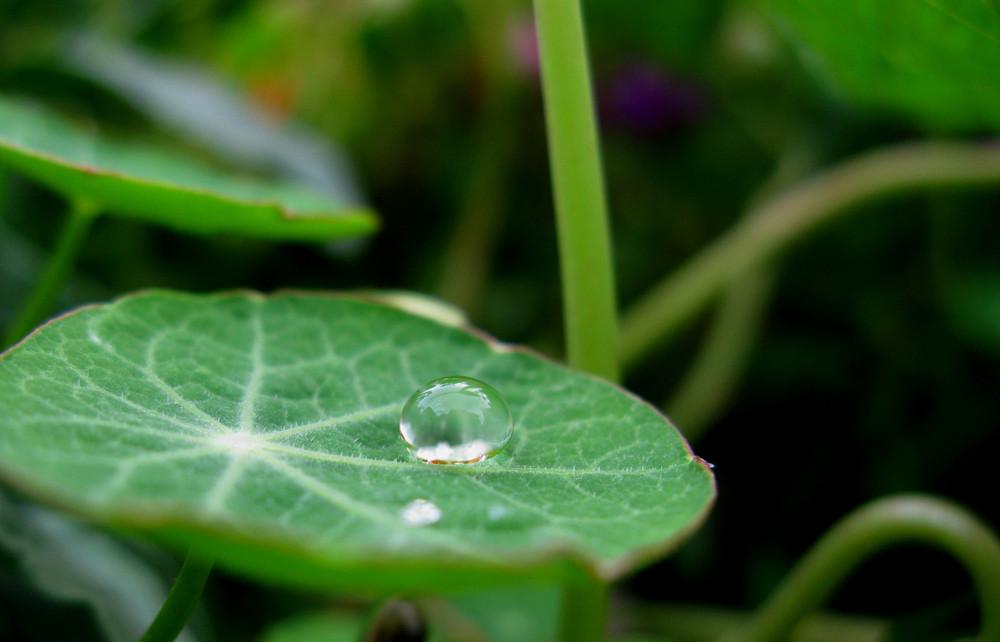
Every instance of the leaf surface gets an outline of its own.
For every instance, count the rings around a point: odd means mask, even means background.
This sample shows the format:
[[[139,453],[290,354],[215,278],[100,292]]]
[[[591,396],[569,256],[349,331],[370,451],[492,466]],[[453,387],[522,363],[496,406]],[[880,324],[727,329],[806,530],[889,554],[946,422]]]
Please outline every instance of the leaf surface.
[[[102,139],[39,107],[0,96],[0,161],[69,197],[93,201],[104,211],[128,218],[134,218],[193,234],[230,234],[281,240],[317,241],[368,235],[378,224],[373,213],[363,206],[294,184],[245,179],[218,170],[196,160],[160,148]]]
[[[470,587],[517,579],[560,578],[580,567],[610,579],[666,552],[701,521],[714,497],[713,476],[664,417],[652,407],[615,386],[481,336],[391,307],[347,297],[289,294],[267,298],[247,293],[200,296],[157,291],[79,310],[41,328],[0,359],[0,473],[19,487],[98,521],[151,534],[178,545],[212,546],[222,564],[263,578],[307,585],[399,590]],[[400,409],[414,391],[435,378],[460,373],[492,384],[507,401],[516,423],[512,441],[503,453],[480,464],[443,466],[425,464],[412,457],[397,434]],[[407,505],[418,499],[435,504],[439,520],[419,525],[405,519]]]
[[[262,638],[261,642],[356,642],[364,635],[364,621],[361,617],[344,614],[326,612],[300,615],[279,623],[268,629]]]
[[[760,0],[813,51],[818,53],[824,65],[846,91],[861,103],[905,111],[921,122],[935,129],[1000,129],[1000,13],[994,0]]]

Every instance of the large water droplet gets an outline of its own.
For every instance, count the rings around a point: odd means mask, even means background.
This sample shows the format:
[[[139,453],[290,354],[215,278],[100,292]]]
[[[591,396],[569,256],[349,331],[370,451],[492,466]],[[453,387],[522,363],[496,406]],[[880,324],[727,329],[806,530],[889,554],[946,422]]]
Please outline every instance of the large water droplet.
[[[494,388],[479,380],[462,376],[452,376],[435,380],[413,394],[403,407],[400,419],[400,434],[407,445],[419,459],[429,463],[446,464],[478,462],[498,454],[510,441],[513,427],[511,414],[505,402]]]

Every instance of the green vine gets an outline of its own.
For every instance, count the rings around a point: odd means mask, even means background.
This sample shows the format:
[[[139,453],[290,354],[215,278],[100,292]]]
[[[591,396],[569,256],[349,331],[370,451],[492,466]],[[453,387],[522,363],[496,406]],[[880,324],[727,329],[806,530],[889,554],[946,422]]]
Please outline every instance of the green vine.
[[[752,267],[766,261],[817,227],[858,204],[895,193],[928,188],[1000,183],[1000,147],[961,143],[921,142],[896,146],[864,154],[803,182],[754,208],[732,229],[707,247],[662,281],[626,311],[623,317],[619,357],[624,368],[634,365],[651,350],[669,338],[709,304],[723,287]]]
[[[5,333],[2,347],[6,348],[20,340],[45,319],[51,311],[75,260],[87,237],[90,228],[99,211],[97,206],[88,201],[76,200],[71,201],[69,214],[50,259],[31,294]]]
[[[785,581],[759,611],[747,627],[724,638],[724,642],[770,642],[786,639],[799,620],[826,600],[849,573],[874,554],[891,546],[907,542],[921,543],[941,548],[955,557],[969,572],[979,596],[981,619],[979,642],[1000,642],[1000,542],[992,531],[975,516],[957,505],[941,499],[921,496],[900,496],[875,501],[855,511],[833,527],[803,558]]]
[[[201,557],[189,551],[180,571],[161,609],[139,642],[172,642],[183,630],[197,605],[215,560]]]

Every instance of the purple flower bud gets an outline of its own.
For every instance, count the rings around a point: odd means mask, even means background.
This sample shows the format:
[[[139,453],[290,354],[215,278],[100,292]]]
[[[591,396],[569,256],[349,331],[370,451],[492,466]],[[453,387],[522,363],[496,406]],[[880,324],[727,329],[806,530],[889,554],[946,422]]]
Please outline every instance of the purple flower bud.
[[[708,109],[707,101],[701,88],[691,83],[674,78],[663,71],[648,64],[633,64],[623,68],[601,93],[600,100],[602,114],[608,126],[642,135],[658,135],[667,134],[695,123],[705,115]]]

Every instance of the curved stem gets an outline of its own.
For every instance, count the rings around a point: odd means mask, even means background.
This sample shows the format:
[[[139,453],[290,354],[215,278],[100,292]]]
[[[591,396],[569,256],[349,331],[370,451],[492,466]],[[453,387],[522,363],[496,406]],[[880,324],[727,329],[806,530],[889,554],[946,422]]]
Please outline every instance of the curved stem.
[[[6,348],[21,339],[39,324],[50,312],[60,292],[73,263],[80,251],[98,211],[95,205],[84,201],[73,201],[68,216],[49,261],[31,294],[5,333],[2,347]]]
[[[723,286],[752,266],[768,259],[824,222],[860,203],[894,193],[923,188],[1000,183],[1000,146],[941,142],[921,142],[896,146],[867,153],[805,181],[753,209],[743,220],[652,289],[624,314],[618,355],[624,368],[636,363],[645,353],[668,338],[707,305]]]
[[[664,404],[668,414],[690,442],[694,443],[725,409],[737,387],[762,327],[776,279],[775,265],[753,266],[726,285],[711,325],[693,363],[669,400]],[[750,210],[784,188],[802,179],[814,165],[812,149],[795,145],[779,157],[772,175],[764,182],[751,202]]]
[[[562,282],[568,360],[571,365],[616,381],[620,372],[615,355],[617,320],[607,212],[594,106],[586,50],[582,16],[579,0],[535,0],[534,4],[539,43],[542,79],[556,215]]]
[[[919,496],[901,496],[873,502],[855,511],[833,527],[804,557],[785,581],[762,607],[746,629],[722,638],[727,642],[765,642],[785,639],[802,616],[822,603],[851,571],[872,555],[888,547],[905,542],[923,543],[944,549],[965,566],[972,578],[979,597],[981,619],[980,642],[1000,642],[1000,541],[977,517],[953,503],[941,499]]]
[[[139,642],[172,642],[181,633],[191,616],[198,602],[214,562],[212,559],[199,557],[189,551],[174,583],[161,609]]]
[[[749,622],[750,616],[746,611],[709,605],[675,604],[640,604],[628,606],[626,614],[636,631],[655,634],[671,640],[683,640],[687,642],[715,642],[724,634]],[[790,637],[788,642],[882,642],[891,628],[889,621],[871,617],[824,612],[815,612],[804,617]]]
[[[764,266],[753,268],[728,286],[720,303],[716,318],[693,364],[670,399],[665,405],[669,417],[682,431],[687,440],[693,442],[699,439],[710,424],[722,412],[737,386],[755,344],[762,325],[775,278],[773,270]]]

